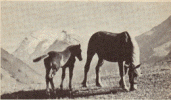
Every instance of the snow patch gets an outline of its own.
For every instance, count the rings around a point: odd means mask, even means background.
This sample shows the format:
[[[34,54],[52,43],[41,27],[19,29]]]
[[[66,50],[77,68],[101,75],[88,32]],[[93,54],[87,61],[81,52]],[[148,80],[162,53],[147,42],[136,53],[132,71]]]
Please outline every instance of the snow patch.
[[[26,37],[24,41],[27,43],[24,43],[23,41],[22,45],[23,50],[27,51],[30,54],[32,54],[35,50],[37,46],[41,41],[45,41],[42,46],[42,51],[44,51],[51,45],[56,41],[54,40],[64,41],[67,37],[68,36],[72,35],[76,35],[75,30],[71,28],[69,29],[70,28],[66,29],[62,30],[63,29],[54,29],[45,27],[41,30],[39,30],[29,35],[31,36]],[[76,43],[74,39],[70,38],[68,38],[72,41],[74,42],[72,43]]]

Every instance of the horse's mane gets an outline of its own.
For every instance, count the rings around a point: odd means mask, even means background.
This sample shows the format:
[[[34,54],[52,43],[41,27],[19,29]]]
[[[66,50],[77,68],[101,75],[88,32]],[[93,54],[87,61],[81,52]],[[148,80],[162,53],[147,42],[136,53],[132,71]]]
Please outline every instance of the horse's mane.
[[[128,55],[128,57],[131,57],[127,59],[130,61],[128,62],[133,62],[133,53],[134,47],[130,36],[128,32],[127,31],[125,32],[127,36],[127,41],[126,45],[127,43],[126,47]]]

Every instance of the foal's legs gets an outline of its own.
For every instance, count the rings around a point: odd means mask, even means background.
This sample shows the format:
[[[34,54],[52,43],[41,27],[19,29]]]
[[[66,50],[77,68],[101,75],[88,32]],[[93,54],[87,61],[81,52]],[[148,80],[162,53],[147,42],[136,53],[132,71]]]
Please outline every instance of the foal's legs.
[[[73,71],[74,66],[69,66],[69,88],[71,91],[72,88],[72,84],[71,86],[72,81]]]
[[[93,56],[94,56],[95,53],[91,54],[92,55],[88,54],[87,55],[87,59],[84,70],[84,79],[82,83],[83,88],[84,87],[87,87],[86,83],[87,79],[87,74],[89,70],[91,61]]]
[[[46,91],[47,95],[50,95],[49,82],[50,81],[49,78],[49,74],[50,70],[48,69],[46,69],[46,77],[45,75],[46,83]]]
[[[119,82],[120,86],[125,90],[128,91],[128,87],[126,86],[125,77],[125,67],[123,65],[123,61],[120,61],[118,62],[120,74],[121,80]]]
[[[49,79],[51,86],[51,87],[54,93],[56,93],[55,87],[53,82],[53,78],[51,78]]]
[[[66,68],[64,68],[66,67],[62,68],[62,74],[60,87],[62,91],[63,88],[63,83],[65,76],[65,72]]]
[[[51,87],[54,93],[56,93],[55,88],[53,81],[53,80],[54,79],[49,77],[50,69],[46,69],[46,92],[49,96],[50,94],[49,83],[50,81]]]
[[[101,87],[101,83],[100,85],[101,81],[99,74],[99,69],[103,64],[103,59],[99,58],[96,68],[96,86]],[[100,82],[99,83],[99,81],[100,81]]]

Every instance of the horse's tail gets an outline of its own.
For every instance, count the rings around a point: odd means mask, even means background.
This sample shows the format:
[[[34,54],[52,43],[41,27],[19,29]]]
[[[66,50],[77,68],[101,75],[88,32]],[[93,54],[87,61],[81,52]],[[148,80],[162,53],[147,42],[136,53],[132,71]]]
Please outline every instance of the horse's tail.
[[[43,55],[37,58],[33,59],[33,62],[37,62],[41,60],[42,59],[48,55]]]

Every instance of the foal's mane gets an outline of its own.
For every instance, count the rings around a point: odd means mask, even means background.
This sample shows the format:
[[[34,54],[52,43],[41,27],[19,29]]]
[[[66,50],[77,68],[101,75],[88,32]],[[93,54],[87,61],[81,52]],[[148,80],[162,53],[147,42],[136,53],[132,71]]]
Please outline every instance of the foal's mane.
[[[73,47],[78,46],[76,45],[71,45],[67,47],[65,48],[67,49],[63,49],[65,50],[63,51],[68,50]]]

